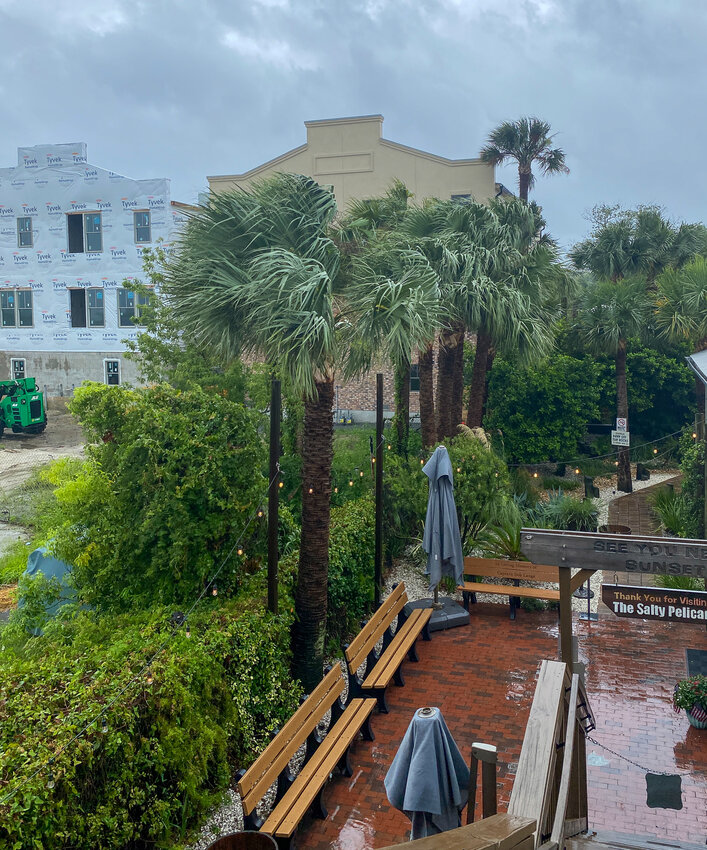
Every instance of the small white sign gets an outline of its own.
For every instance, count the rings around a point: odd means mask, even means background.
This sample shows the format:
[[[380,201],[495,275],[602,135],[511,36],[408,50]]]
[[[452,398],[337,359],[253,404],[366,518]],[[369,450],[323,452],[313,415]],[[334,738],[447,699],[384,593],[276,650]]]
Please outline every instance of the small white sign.
[[[625,432],[627,431],[627,418],[620,418],[616,417],[616,431]]]
[[[630,433],[625,431],[611,430],[611,445],[616,446],[630,446]]]

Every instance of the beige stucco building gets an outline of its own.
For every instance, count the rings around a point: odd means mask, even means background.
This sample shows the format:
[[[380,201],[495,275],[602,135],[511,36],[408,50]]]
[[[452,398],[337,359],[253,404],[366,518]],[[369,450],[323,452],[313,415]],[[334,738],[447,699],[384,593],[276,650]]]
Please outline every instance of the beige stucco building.
[[[401,179],[418,203],[427,198],[472,197],[481,202],[498,194],[499,188],[495,182],[494,169],[477,158],[452,160],[382,138],[383,115],[370,115],[354,117],[309,121],[305,122],[307,137],[306,143],[244,173],[208,177],[210,190],[218,192],[237,187],[245,188],[253,181],[277,172],[298,173],[314,177],[320,184],[332,187],[339,209],[344,209],[350,200],[376,197],[384,193],[395,178]]]

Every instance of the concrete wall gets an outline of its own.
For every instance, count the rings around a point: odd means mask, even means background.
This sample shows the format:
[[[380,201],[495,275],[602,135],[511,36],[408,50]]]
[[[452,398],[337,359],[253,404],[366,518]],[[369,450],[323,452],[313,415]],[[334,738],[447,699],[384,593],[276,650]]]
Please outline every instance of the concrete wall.
[[[371,198],[383,194],[395,178],[402,180],[418,203],[429,197],[449,198],[453,195],[469,195],[482,202],[496,194],[494,169],[477,159],[451,160],[382,138],[382,115],[357,117],[306,122],[307,140],[305,144],[249,171],[239,174],[207,177],[211,190],[218,192],[238,187],[245,188],[253,181],[277,172],[299,173],[314,177],[320,184],[332,186],[339,208],[344,210],[351,199]]]
[[[25,360],[25,375],[36,379],[38,386],[50,397],[71,395],[74,388],[86,380],[101,382],[105,382],[105,368],[104,359],[120,360],[120,383],[139,383],[136,366],[133,362],[126,360],[121,354],[114,352],[42,352],[27,350],[13,350],[12,352],[0,351],[0,376],[11,378],[11,360],[21,358]]]

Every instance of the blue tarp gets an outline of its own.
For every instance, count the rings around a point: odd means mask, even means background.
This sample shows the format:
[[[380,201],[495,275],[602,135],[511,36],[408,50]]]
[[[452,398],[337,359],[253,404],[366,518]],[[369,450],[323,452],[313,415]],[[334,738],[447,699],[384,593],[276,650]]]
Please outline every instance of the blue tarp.
[[[72,566],[50,554],[46,547],[40,547],[30,553],[24,576],[31,577],[43,575],[48,579],[56,578],[61,583],[61,594],[59,599],[45,607],[46,612],[49,617],[53,617],[61,607],[76,600],[76,591],[71,585],[69,579],[71,572]],[[18,608],[23,607],[23,599],[20,595],[18,602]]]

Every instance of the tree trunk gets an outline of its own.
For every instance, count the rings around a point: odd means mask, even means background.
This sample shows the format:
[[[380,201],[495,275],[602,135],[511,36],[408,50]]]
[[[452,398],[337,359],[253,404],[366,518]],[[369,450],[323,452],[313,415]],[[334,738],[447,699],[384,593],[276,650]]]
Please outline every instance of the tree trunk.
[[[453,432],[456,432],[456,426],[463,422],[463,401],[464,379],[464,349],[465,327],[461,324],[456,333],[457,341],[454,354],[453,388],[452,393],[452,402],[451,421]]]
[[[327,592],[331,485],[331,468],[333,453],[333,381],[317,381],[318,398],[305,401],[305,409],[302,463],[302,520],[297,587],[295,593],[295,620],[292,639],[294,675],[301,680],[305,692],[309,693],[322,678],[326,637]]]
[[[410,414],[409,410],[410,394],[410,362],[401,367],[395,367],[394,379],[395,383],[395,421],[397,441],[396,451],[401,456],[407,457],[409,440],[409,430]]]
[[[452,411],[455,355],[454,336],[452,331],[445,331],[439,336],[439,360],[437,382],[436,406],[437,422],[437,441],[440,442],[450,435],[452,428]]]
[[[470,388],[466,423],[469,428],[481,427],[482,423],[488,356],[491,343],[491,337],[480,329],[477,333],[476,347]]]
[[[617,416],[628,419],[628,408],[626,374],[626,340],[621,339],[618,346],[615,363],[617,402]],[[632,486],[630,460],[630,447],[618,447],[618,475],[617,490],[628,493],[632,492]]]
[[[426,348],[419,353],[419,376],[420,380],[419,401],[421,429],[423,448],[431,447],[436,441],[436,432],[433,383],[434,346],[431,342]]]
[[[483,396],[482,417],[482,422],[486,415],[487,411],[487,405],[489,389],[490,376],[495,358],[498,350],[492,345],[491,345],[488,353],[486,367],[486,371]]]
[[[530,170],[524,171],[519,166],[519,193],[520,199],[527,202],[529,193],[531,174]]]

